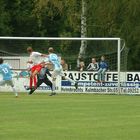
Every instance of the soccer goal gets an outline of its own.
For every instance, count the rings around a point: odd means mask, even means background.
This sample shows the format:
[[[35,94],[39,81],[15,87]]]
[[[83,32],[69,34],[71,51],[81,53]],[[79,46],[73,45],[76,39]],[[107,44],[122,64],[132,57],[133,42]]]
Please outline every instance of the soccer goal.
[[[123,93],[127,94],[130,87],[127,80],[128,76],[127,75],[127,60],[128,50],[125,45],[125,41],[119,38],[80,38],[66,37],[68,38],[63,37],[59,38],[55,37],[0,37],[0,51],[5,52],[12,54],[16,54],[15,56],[11,56],[5,55],[3,57],[1,53],[0,54],[5,60],[9,60],[10,65],[14,65],[14,69],[19,69],[19,71],[26,71],[26,60],[28,59],[28,55],[25,49],[30,46],[34,49],[34,51],[40,52],[46,54],[49,47],[54,47],[55,53],[60,56],[65,75],[77,81],[79,86],[77,90],[67,81],[64,80],[59,77],[57,81],[57,88],[59,92],[64,93],[96,93],[103,94],[101,93],[110,94],[123,94]],[[100,65],[101,58],[103,55],[106,63],[107,63],[107,67],[104,73],[99,73]],[[94,68],[93,64],[92,59],[96,60],[99,66],[99,68]],[[18,60],[18,68],[16,68],[16,63],[11,60]],[[99,77],[103,77],[104,75],[104,80],[99,80]],[[131,89],[137,87],[135,86],[131,86]],[[88,66],[91,67],[93,66],[93,69],[88,68]],[[46,90],[46,88],[42,88],[41,90]],[[50,71],[53,70],[50,66]],[[22,80],[20,77],[18,80]],[[21,89],[23,88],[18,87]],[[138,91],[139,93],[139,88]]]

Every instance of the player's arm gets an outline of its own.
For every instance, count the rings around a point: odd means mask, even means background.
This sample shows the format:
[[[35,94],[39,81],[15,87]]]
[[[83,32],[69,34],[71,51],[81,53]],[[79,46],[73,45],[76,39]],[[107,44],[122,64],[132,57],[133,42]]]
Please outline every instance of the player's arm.
[[[97,67],[96,69],[98,72],[99,68],[99,63],[97,61]]]
[[[48,56],[39,64],[46,66],[46,65],[50,65],[51,63],[49,60]]]
[[[90,63],[87,68],[87,70],[91,71],[93,69],[91,63]]]
[[[30,60],[28,61],[27,62],[27,63],[32,64],[34,63],[32,62],[34,61]]]
[[[51,66],[53,64],[50,62],[45,62],[45,66]]]
[[[11,71],[12,70],[13,70],[12,66],[8,64],[7,65]]]
[[[12,66],[8,64],[7,65],[11,71],[12,74],[14,74],[18,75],[17,72],[15,72]],[[18,77],[18,76],[17,75],[17,77]]]
[[[48,57],[48,55],[46,54],[41,54],[41,57]]]
[[[41,63],[38,63],[45,67],[47,65],[52,64],[49,62],[42,61]]]
[[[38,52],[33,52],[33,55],[36,56],[47,57],[48,55],[47,54],[43,54]]]

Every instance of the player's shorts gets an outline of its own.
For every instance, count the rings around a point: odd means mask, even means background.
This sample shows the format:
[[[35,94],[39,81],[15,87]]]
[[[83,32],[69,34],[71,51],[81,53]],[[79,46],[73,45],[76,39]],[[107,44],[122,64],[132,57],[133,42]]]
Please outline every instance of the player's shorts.
[[[35,70],[39,72],[40,72],[41,68],[42,70],[42,65],[40,64],[36,65],[34,65],[31,69],[32,74]]]
[[[14,87],[14,85],[13,80],[3,80],[1,81],[0,82],[0,86],[2,86],[6,84],[12,87]]]
[[[58,69],[54,69],[52,73],[52,78],[56,78],[58,75],[62,77],[65,76],[62,68]]]

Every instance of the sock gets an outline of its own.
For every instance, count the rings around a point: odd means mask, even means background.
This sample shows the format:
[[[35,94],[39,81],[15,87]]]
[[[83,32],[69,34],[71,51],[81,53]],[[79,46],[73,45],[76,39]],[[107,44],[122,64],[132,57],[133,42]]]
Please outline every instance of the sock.
[[[55,81],[52,81],[52,92],[56,92],[55,91],[56,84]]]
[[[37,80],[35,75],[33,79],[34,79],[34,87],[37,88]]]
[[[69,78],[70,77],[65,77],[65,79],[69,81],[74,84],[75,84],[75,81]]]
[[[18,94],[15,88],[16,87],[12,87],[13,91],[15,94],[15,96],[18,96]]]
[[[30,77],[30,90],[32,87],[33,80],[32,77]]]

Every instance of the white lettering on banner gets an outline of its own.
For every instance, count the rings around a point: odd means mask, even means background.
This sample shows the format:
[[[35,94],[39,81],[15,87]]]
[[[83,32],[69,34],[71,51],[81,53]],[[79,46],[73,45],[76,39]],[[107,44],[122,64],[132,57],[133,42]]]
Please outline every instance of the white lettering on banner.
[[[93,72],[86,72],[68,71],[64,74],[74,80],[78,81],[78,85],[79,85],[78,89],[75,89],[74,84],[73,86],[70,82],[63,80],[61,80],[61,77],[58,77],[56,83],[56,91],[61,93],[106,93],[110,94],[118,92],[118,85],[117,80],[118,82],[118,76],[117,72],[107,72],[105,76],[105,83],[97,83],[96,81],[98,76],[97,73]],[[140,94],[140,72],[121,72],[120,74],[121,80],[121,84],[120,82],[121,89],[119,90],[123,93],[130,94]],[[14,71],[13,75],[13,79],[16,87],[19,92],[23,92],[27,91],[24,89],[27,87],[29,87],[29,75],[27,71]],[[37,91],[40,92],[51,92],[49,87],[44,84],[43,83]],[[0,89],[2,91],[11,91],[11,87],[10,87],[6,85],[5,86],[1,86]],[[0,79],[2,78],[0,75]]]

